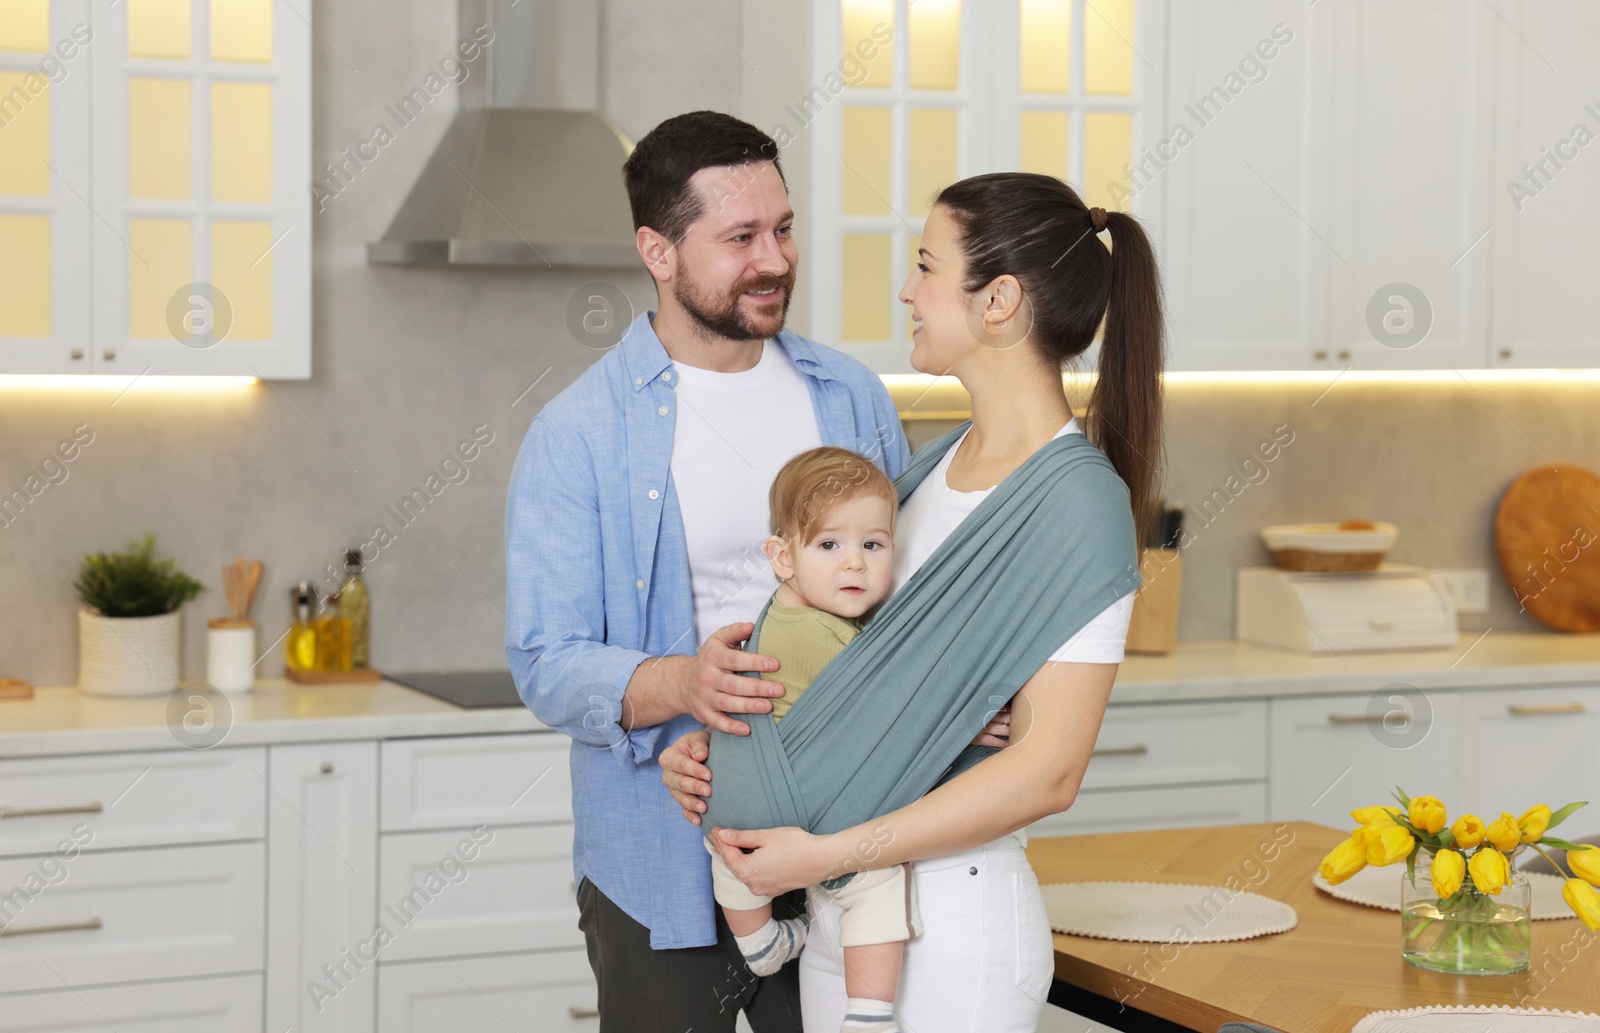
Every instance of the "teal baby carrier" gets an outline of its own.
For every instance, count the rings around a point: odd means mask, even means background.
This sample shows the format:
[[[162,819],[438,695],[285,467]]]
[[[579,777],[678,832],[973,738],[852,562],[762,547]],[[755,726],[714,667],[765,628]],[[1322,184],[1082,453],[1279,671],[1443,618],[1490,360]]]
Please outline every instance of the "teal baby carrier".
[[[1053,653],[1108,606],[1141,584],[1128,490],[1107,457],[1082,434],[1065,434],[1040,448],[992,490],[812,682],[778,724],[767,714],[737,714],[752,730],[747,737],[712,730],[709,760],[715,781],[701,828],[759,829],[794,825],[822,835],[846,829],[904,806],[998,751],[970,742]],[[894,486],[902,504],[968,426],[970,420],[918,450]],[[760,652],[754,633],[745,649]]]

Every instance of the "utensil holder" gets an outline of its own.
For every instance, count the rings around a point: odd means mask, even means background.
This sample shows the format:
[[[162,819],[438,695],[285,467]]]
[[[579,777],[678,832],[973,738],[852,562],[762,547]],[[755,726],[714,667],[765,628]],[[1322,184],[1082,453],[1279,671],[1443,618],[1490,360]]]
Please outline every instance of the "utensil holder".
[[[208,621],[207,684],[220,691],[231,693],[247,692],[253,688],[256,638],[254,622],[248,619],[215,618]]]

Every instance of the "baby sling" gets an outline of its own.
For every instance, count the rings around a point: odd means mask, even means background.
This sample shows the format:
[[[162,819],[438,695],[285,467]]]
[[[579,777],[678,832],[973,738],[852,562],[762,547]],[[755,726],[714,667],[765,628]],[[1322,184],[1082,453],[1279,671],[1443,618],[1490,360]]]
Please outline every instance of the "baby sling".
[[[1128,490],[1110,462],[1083,434],[1065,434],[1042,446],[987,495],[838,655],[826,665],[778,724],[767,713],[736,715],[752,728],[748,737],[712,730],[708,762],[715,781],[701,828],[754,829],[794,825],[822,835],[846,829],[909,804],[997,751],[970,743],[993,715],[1069,638],[1115,601],[1141,584]],[[918,450],[894,485],[901,504],[971,424],[969,420]],[[755,633],[744,648],[760,652]]]

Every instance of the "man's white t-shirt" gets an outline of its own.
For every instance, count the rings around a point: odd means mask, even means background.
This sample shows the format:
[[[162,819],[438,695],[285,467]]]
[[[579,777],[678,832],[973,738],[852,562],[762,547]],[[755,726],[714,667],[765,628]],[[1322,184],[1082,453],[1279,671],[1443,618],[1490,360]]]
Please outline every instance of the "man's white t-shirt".
[[[753,622],[779,583],[761,547],[769,533],[769,490],[779,470],[793,456],[822,444],[809,389],[786,349],[774,339],[766,340],[758,363],[746,371],[720,372],[673,363],[676,409],[670,469],[683,519],[694,600],[694,645],[697,649],[714,631],[731,623]]]
[[[956,491],[948,486],[947,472],[955,452],[966,436],[964,432],[901,506],[896,531],[893,586],[897,592],[955,528],[994,488],[970,492]],[[1120,663],[1124,658],[1124,649],[1135,593],[1130,592],[1106,608],[1048,659],[1053,662]],[[1051,438],[1082,432],[1073,418]]]

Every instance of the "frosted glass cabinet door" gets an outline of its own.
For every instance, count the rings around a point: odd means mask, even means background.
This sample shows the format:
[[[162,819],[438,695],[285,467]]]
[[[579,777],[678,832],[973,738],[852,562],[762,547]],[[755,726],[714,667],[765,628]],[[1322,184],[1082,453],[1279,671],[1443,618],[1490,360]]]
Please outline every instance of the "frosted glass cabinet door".
[[[93,200],[98,217],[93,224],[93,372],[121,374],[239,374],[300,380],[310,376],[311,205],[306,184],[310,178],[310,13],[305,7],[254,0],[135,0],[95,9],[93,80]]]
[[[87,0],[9,0],[0,16],[0,373],[66,373],[87,371],[90,366],[90,276],[89,53],[92,34]]]

